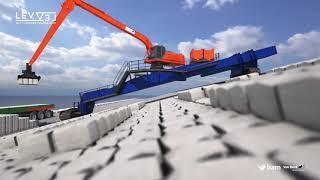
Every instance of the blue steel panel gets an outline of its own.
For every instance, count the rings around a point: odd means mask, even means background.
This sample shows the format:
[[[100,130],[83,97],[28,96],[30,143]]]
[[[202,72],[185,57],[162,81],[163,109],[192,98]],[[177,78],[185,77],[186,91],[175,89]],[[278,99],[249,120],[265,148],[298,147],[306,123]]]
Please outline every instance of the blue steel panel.
[[[110,88],[104,88],[90,91],[80,94],[80,101],[79,110],[83,115],[91,113],[93,109],[95,101],[118,95],[124,94],[148,88],[164,84],[175,81],[185,81],[187,78],[199,75],[206,76],[218,73],[225,71],[232,70],[240,71],[244,68],[249,67],[257,67],[257,60],[277,54],[276,46],[274,46],[262,49],[256,51],[250,50],[241,54],[239,53],[227,58],[217,61],[210,62],[206,63],[197,63],[181,66],[173,69],[180,72],[153,72],[134,79],[128,81],[124,83],[120,92],[116,92],[116,87]]]

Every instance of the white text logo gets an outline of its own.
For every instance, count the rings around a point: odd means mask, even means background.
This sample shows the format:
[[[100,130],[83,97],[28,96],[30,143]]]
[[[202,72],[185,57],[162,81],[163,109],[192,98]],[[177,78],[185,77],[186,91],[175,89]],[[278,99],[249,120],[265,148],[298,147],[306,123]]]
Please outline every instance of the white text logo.
[[[16,24],[51,24],[55,23],[57,15],[56,16],[56,12],[43,12],[37,11],[39,12],[31,11],[27,11],[23,9],[22,8],[20,12],[16,12]]]
[[[267,170],[273,171],[277,171],[281,170],[281,166],[272,165],[266,164],[260,164],[262,165],[257,165],[257,167],[258,167],[260,171],[266,171],[264,170],[269,171]]]

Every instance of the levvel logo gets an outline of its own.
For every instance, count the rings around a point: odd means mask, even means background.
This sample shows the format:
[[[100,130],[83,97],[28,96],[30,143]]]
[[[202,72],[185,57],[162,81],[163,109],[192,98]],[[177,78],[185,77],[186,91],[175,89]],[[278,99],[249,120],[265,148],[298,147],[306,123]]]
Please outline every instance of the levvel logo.
[[[32,11],[28,11],[24,9],[20,9],[22,10],[18,12],[16,12],[16,24],[51,24],[55,23],[57,15],[56,12],[50,12]]]

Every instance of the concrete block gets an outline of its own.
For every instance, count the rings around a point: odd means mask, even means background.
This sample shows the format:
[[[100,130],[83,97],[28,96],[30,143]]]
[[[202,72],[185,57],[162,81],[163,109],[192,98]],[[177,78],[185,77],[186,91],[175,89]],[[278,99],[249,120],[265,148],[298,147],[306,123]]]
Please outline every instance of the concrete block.
[[[132,113],[131,108],[127,107],[126,107],[128,115],[128,118],[132,116]]]
[[[118,109],[120,110],[115,111],[115,113],[113,113],[113,120],[115,123],[115,127],[117,126],[126,119],[126,114],[123,109]]]
[[[190,89],[192,90],[185,91],[181,93],[178,93],[178,98],[182,100],[193,102],[204,97],[204,93],[202,89],[203,88],[196,88],[194,89]]]
[[[254,82],[254,83],[248,85],[245,90],[247,94],[249,100],[250,108],[253,114],[254,114],[265,119],[273,121],[278,121],[283,120],[282,113],[281,115],[280,109],[280,105],[277,92],[276,90],[277,86],[287,80],[287,78],[282,75],[276,74],[269,74],[271,75],[266,75],[264,78]]]
[[[140,108],[139,107],[139,103],[136,103],[129,105],[129,109],[130,108],[132,112],[135,112],[139,110]]]
[[[111,116],[113,115],[110,113],[109,113],[107,114],[100,115],[99,120],[100,121],[104,121],[104,122],[106,129],[107,132],[111,131],[114,127],[115,126],[113,120]],[[98,122],[101,123],[103,122]]]
[[[232,107],[231,101],[230,90],[235,84],[236,83],[230,83],[223,85],[219,86],[216,90],[218,100],[218,104],[220,108],[227,110],[230,110]]]
[[[217,93],[216,91],[217,87],[213,87],[209,89],[208,88],[209,99],[210,97],[210,102],[213,107],[218,107],[219,103]]]
[[[283,118],[288,121],[298,124],[311,129],[320,130],[320,119],[319,121],[320,113],[319,109],[320,105],[320,73],[315,69],[306,69],[302,71],[297,71],[294,73],[286,74],[287,78],[280,83],[278,83],[276,88],[281,105],[281,109],[283,114]]]
[[[127,161],[132,160],[139,157],[140,156],[145,154],[149,154],[151,156],[161,155],[161,151],[159,146],[157,140],[152,140],[142,141],[141,142],[139,138],[132,137],[128,137],[119,143],[120,149],[121,150],[117,153],[116,160],[117,161]]]
[[[73,150],[75,151],[65,152],[67,153],[56,154],[51,156],[47,159],[43,161],[37,162],[32,167],[32,171],[23,175],[23,179],[39,179],[46,180],[51,179],[53,178],[55,173],[59,172],[59,170],[68,165],[74,160],[78,158],[80,153],[81,153],[81,150]]]
[[[19,137],[18,142],[18,151],[20,159],[27,160],[31,160],[40,157],[46,156],[54,152],[53,142],[51,140],[49,143],[49,137],[48,137],[50,133],[48,130],[44,132],[33,134],[29,134],[22,136]],[[68,139],[71,137],[69,136],[63,138]]]
[[[103,169],[100,171],[94,176],[93,176],[92,180],[98,180],[105,179],[105,177],[112,177],[113,180],[118,180],[137,179],[141,179],[156,180],[163,179],[161,168],[161,161],[159,157],[152,156],[150,157],[140,158],[135,160],[124,162],[115,162],[111,164],[107,168]],[[125,169],[125,172],[122,170]]]
[[[60,169],[57,174],[56,180],[75,179],[81,180],[86,179],[88,176],[95,175],[90,173],[92,173],[99,168],[103,168],[108,161],[109,161],[115,150],[114,148],[102,149],[98,149],[94,146],[87,149],[85,153],[81,156],[75,159],[69,164],[63,168]]]
[[[188,94],[187,91],[182,91],[177,93],[178,99],[183,100],[189,99],[187,98]]]
[[[5,116],[0,115],[0,136],[2,136],[6,134],[6,125]]]
[[[204,138],[209,138],[218,135],[212,128],[211,126],[195,126],[191,128],[181,128],[179,129],[174,127],[172,130],[169,128],[165,129],[169,131],[167,131],[166,135],[163,140],[164,140],[165,144],[172,148],[177,148],[185,144],[193,143],[199,141]]]
[[[29,125],[29,118],[24,118],[25,130],[29,129],[30,128]]]
[[[138,103],[139,109],[143,109],[141,108],[145,107],[145,102],[140,102]]]
[[[75,149],[85,148],[86,147],[94,142],[99,139],[100,135],[98,124],[95,120],[85,120],[83,121],[77,122],[69,126],[61,127],[59,128],[54,130],[53,134],[53,138],[55,142],[56,147],[56,151],[61,152],[67,151]]]
[[[224,111],[221,113],[215,113],[217,114],[208,113],[200,114],[199,117],[198,121],[204,123],[204,124],[213,125],[221,129],[227,133],[251,128],[256,125],[267,125],[269,122],[262,119],[257,118],[257,117],[250,114],[251,115],[243,115],[235,113],[232,112],[234,111],[227,112],[229,111]]]
[[[3,149],[7,149],[12,148],[16,146],[15,143],[14,139],[14,135],[7,135],[9,136],[4,136],[0,138],[0,150]]]
[[[14,116],[12,117],[13,125],[13,133],[15,133],[19,131],[19,118],[17,114],[16,116]]]
[[[125,116],[124,120],[120,121],[122,122],[126,120],[130,117],[129,113],[126,107],[124,107],[123,109],[122,107],[122,112]]]
[[[95,147],[99,149],[103,147],[109,147],[114,146],[121,140],[127,138],[130,132],[131,131],[112,131],[108,133],[108,135],[102,138],[97,141],[97,145]]]
[[[171,151],[167,154],[166,155],[166,159],[168,159],[169,163],[174,167],[176,171],[178,171],[184,167],[187,166],[196,165],[198,161],[199,162],[204,161],[210,158],[210,155],[214,155],[223,157],[224,156],[228,153],[228,149],[226,147],[221,141],[214,139],[208,139],[210,140],[205,140],[183,145],[184,146],[173,147],[175,148],[170,149]]]
[[[29,120],[29,129],[36,128],[37,126],[37,121],[35,120]]]
[[[282,73],[276,73],[264,76],[265,77],[254,83],[247,86],[246,91],[248,95],[251,111],[256,115],[272,121],[286,120],[297,123],[306,127],[318,129],[320,128],[317,118],[320,114],[317,108],[320,102],[318,91],[319,87],[318,86],[320,78],[319,69],[314,66],[312,66],[305,68],[300,68]]]
[[[290,146],[294,146],[295,144],[303,139],[314,137],[318,137],[319,139],[319,134],[315,132],[307,130],[303,128],[296,126],[292,124],[282,122],[280,123],[274,123],[264,126],[254,128],[246,129],[234,132],[229,133],[223,136],[222,140],[226,143],[242,150],[256,155],[260,155],[265,156],[269,153],[276,150],[280,150],[284,148],[288,148]]]
[[[213,88],[217,88],[219,85],[215,84],[211,85],[202,87],[205,97],[209,98],[209,90]]]
[[[6,115],[5,117],[4,115],[6,126],[5,124],[6,130],[6,134],[11,134],[13,131],[13,125],[12,116],[10,115]]]
[[[255,81],[243,81],[245,82],[240,82],[235,84],[234,86],[229,89],[229,92],[231,100],[231,109],[240,113],[246,114],[250,112],[249,101],[246,90],[246,86],[247,86],[253,83]]]
[[[96,121],[98,126],[100,137],[104,136],[107,132],[108,134],[109,129],[108,125],[104,118],[102,118],[101,119],[102,115],[95,115],[92,119]]]
[[[116,111],[115,111],[111,113],[109,119],[111,125],[111,129],[113,129],[117,126],[119,121],[120,121],[120,117],[118,112]]]
[[[19,131],[23,131],[24,130],[29,129],[29,118],[27,117],[19,117],[19,121],[18,119],[19,123],[18,121],[19,127]]]

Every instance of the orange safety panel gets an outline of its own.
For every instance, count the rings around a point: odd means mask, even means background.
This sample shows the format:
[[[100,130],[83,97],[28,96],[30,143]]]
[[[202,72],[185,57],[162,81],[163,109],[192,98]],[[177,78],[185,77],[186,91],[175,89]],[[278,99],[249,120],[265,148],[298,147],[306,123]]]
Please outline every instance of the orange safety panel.
[[[210,60],[208,61],[213,60],[215,59],[214,55],[215,55],[214,49],[209,49],[211,50],[204,50],[204,59],[206,60]]]
[[[210,50],[202,49],[198,50],[192,49],[190,53],[190,58],[191,62],[204,61],[211,61],[215,59],[215,53],[214,49],[208,49]]]

